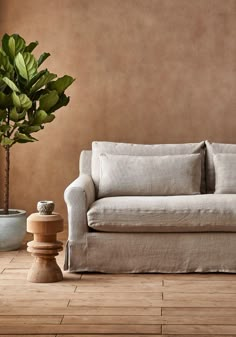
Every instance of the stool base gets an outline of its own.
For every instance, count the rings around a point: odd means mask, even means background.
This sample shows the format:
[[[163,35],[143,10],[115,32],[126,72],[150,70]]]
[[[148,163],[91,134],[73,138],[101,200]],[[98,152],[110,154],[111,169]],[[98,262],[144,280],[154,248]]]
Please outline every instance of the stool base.
[[[46,283],[57,282],[63,280],[63,275],[61,270],[57,264],[56,259],[54,258],[47,258],[35,257],[34,261],[28,273],[27,279],[29,282],[38,283]]]

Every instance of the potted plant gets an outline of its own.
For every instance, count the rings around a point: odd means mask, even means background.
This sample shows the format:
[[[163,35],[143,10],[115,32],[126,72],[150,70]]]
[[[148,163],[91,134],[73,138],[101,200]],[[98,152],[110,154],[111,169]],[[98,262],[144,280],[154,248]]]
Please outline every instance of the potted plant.
[[[0,250],[11,250],[19,248],[26,231],[26,212],[21,210],[9,209],[9,184],[10,162],[10,153],[11,147],[18,143],[22,143],[35,142],[37,139],[32,135],[44,129],[45,124],[52,122],[54,120],[56,111],[69,103],[69,97],[65,95],[65,91],[72,83],[75,80],[67,74],[58,79],[56,74],[48,72],[48,69],[39,70],[40,66],[50,55],[49,53],[44,53],[37,59],[32,52],[39,45],[37,41],[26,44],[25,40],[18,34],[9,35],[5,34],[2,39],[2,44],[0,48],[0,143],[4,150],[5,154],[4,202],[4,209],[0,209]]]

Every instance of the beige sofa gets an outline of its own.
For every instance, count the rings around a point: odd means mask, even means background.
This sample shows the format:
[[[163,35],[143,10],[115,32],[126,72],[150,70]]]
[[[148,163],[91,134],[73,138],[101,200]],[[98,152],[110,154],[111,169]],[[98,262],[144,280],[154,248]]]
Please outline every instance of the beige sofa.
[[[68,210],[69,235],[66,250],[65,269],[72,272],[93,271],[112,273],[128,273],[151,272],[172,273],[195,272],[236,272],[236,145],[204,142],[185,144],[163,144],[149,145],[103,142],[93,142],[91,151],[82,151],[80,159],[80,176],[65,190],[65,199]]]

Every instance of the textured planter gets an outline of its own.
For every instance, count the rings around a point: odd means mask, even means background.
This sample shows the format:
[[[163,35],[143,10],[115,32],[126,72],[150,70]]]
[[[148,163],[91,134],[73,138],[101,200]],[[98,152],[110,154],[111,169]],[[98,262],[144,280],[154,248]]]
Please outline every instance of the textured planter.
[[[40,215],[48,215],[52,214],[53,211],[55,207],[55,205],[53,201],[49,201],[45,200],[43,201],[39,201],[37,204],[37,209]]]
[[[26,211],[22,210],[10,209],[8,214],[3,214],[3,210],[0,210],[0,251],[6,251],[15,250],[19,248],[26,233]]]

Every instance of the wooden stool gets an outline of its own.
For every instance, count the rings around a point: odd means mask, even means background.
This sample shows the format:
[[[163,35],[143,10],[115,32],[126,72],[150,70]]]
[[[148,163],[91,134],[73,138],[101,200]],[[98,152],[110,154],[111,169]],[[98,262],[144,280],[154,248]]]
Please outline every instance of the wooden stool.
[[[28,217],[27,222],[27,231],[34,234],[34,241],[28,242],[27,247],[28,245],[27,251],[31,253],[32,256],[34,256],[34,261],[31,268],[28,273],[27,280],[31,282],[38,283],[45,283],[61,281],[63,279],[63,275],[56,261],[55,256],[57,256],[59,251],[63,251],[63,242],[57,241],[56,234],[63,231],[63,221],[62,217],[58,213],[54,213],[50,215],[42,215],[38,213],[33,213]]]

